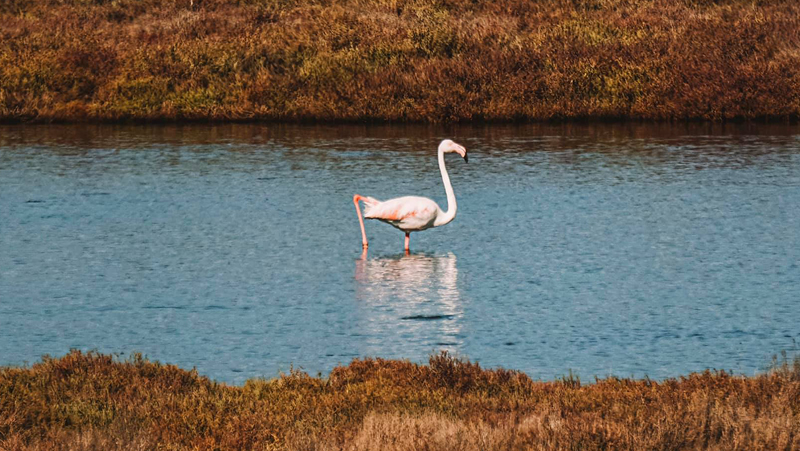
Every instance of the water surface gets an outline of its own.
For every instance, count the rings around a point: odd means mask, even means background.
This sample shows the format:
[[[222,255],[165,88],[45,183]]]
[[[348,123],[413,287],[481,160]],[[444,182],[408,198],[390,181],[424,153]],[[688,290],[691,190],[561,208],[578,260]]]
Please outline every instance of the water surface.
[[[713,367],[748,374],[763,370],[774,353],[796,349],[800,328],[800,128],[787,126],[629,125],[572,125],[467,127],[230,125],[152,126],[0,126],[0,366],[36,362],[42,354],[61,355],[74,348],[126,355],[135,351],[234,384],[253,377],[271,377],[294,366],[315,375],[365,355],[423,361],[432,353],[445,349],[488,366],[521,369],[536,379],[554,379],[571,369],[586,379],[608,375],[665,378]],[[447,226],[411,235],[412,255],[403,255],[403,234],[385,224],[367,221],[370,251],[362,256],[353,193],[385,199],[401,195],[425,195],[446,206],[436,162],[436,144],[447,136],[469,148],[470,164],[456,157],[446,159],[459,204],[458,218]]]

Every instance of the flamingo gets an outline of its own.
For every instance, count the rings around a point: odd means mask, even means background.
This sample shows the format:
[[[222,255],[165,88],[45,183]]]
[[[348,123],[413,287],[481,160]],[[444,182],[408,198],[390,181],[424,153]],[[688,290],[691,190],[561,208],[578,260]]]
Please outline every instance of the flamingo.
[[[407,196],[381,201],[371,197],[355,194],[353,200],[358,216],[362,237],[362,246],[365,251],[368,247],[368,242],[365,231],[363,218],[371,219],[376,219],[389,224],[405,232],[404,250],[407,254],[409,250],[410,233],[444,225],[450,222],[456,217],[457,205],[454,193],[445,165],[444,154],[456,152],[468,162],[467,152],[465,148],[449,139],[444,139],[438,147],[438,162],[447,198],[448,209],[444,212],[432,199],[416,196]],[[363,217],[359,204],[361,200],[365,205]]]

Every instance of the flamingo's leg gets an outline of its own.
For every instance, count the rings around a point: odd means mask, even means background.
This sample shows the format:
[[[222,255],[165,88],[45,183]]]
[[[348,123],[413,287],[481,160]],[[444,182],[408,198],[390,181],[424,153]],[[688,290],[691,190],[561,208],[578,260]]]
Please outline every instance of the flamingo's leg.
[[[364,223],[361,210],[358,202],[363,199],[361,195],[355,194],[353,200],[358,216],[362,237],[362,248],[366,249],[368,246],[368,242],[365,231]]]
[[[404,250],[405,248],[406,253],[410,252],[409,251],[410,232],[406,232],[405,235]]]

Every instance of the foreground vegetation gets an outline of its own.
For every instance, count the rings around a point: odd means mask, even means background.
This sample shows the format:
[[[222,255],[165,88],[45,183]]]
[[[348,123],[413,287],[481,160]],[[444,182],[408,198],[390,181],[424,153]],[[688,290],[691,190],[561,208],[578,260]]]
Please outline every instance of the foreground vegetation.
[[[242,388],[215,383],[191,371],[147,361],[138,356],[121,363],[106,355],[73,351],[60,359],[46,359],[30,368],[0,368],[0,449],[19,450],[274,449],[307,450],[482,450],[546,449],[551,450],[645,450],[800,450],[800,359],[758,377],[739,377],[720,372],[708,372],[662,382],[608,378],[586,386],[574,377],[555,382],[534,382],[520,372],[482,369],[477,365],[445,355],[432,356],[428,365],[376,359],[356,360],[347,366],[334,369],[328,378],[314,378],[297,372],[272,380],[250,380]]]
[[[151,120],[214,119],[446,121],[465,120],[531,120],[560,118],[737,119],[800,117],[800,2],[747,0],[473,0],[3,0],[0,4],[0,120]]]

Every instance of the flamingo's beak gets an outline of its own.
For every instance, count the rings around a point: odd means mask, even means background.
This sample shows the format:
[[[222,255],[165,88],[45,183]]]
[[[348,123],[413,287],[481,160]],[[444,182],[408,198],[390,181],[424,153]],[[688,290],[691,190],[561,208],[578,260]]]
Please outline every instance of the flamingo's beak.
[[[460,145],[456,145],[456,151],[464,158],[465,162],[469,163],[468,162],[467,150],[462,146]]]

